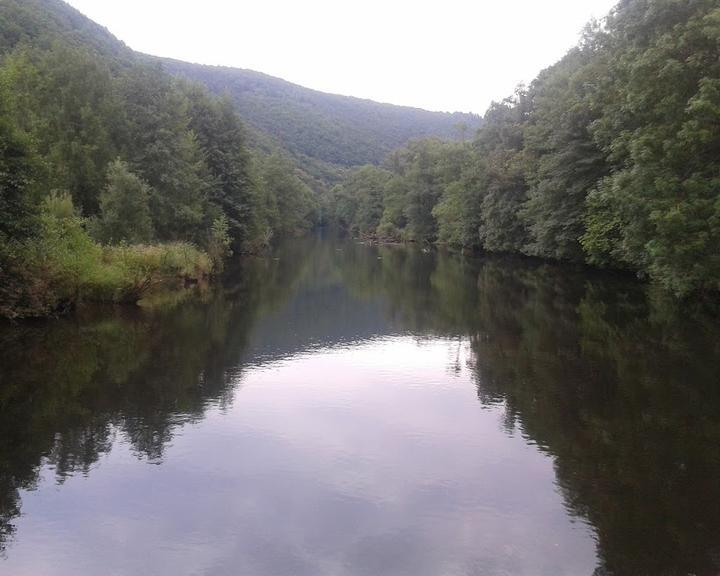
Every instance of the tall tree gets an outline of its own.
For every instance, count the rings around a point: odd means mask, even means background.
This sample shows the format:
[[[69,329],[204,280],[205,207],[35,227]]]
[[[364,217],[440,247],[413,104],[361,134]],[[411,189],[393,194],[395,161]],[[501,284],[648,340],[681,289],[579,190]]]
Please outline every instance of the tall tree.
[[[605,156],[594,141],[590,128],[600,115],[600,107],[597,101],[602,91],[601,79],[607,75],[602,46],[595,41],[588,40],[579,48],[574,49],[556,65],[544,71],[530,87],[529,96],[532,100],[532,108],[525,131],[525,148],[528,159],[527,171],[528,199],[523,208],[523,217],[529,228],[529,241],[524,251],[534,255],[549,258],[582,261],[585,257],[580,241],[584,231],[585,206],[587,195],[608,172]],[[600,34],[599,29],[586,31],[586,37]]]
[[[37,186],[46,190],[65,190],[71,193],[75,203],[88,215],[98,211],[98,192],[103,188],[106,166],[117,153],[118,133],[122,125],[122,112],[108,65],[84,47],[73,47],[57,42],[48,50],[22,48],[8,57],[3,66],[4,81],[13,87],[8,113],[17,127],[28,136],[36,154],[42,158],[37,175]]]
[[[481,246],[489,251],[512,252],[521,252],[527,243],[528,235],[526,224],[521,217],[521,210],[527,198],[527,184],[525,179],[526,159],[523,148],[524,142],[524,125],[527,120],[531,103],[525,90],[520,88],[513,97],[492,105],[485,117],[486,124],[476,140],[477,153],[487,161],[487,182],[482,202],[479,232]]]
[[[99,234],[103,241],[113,243],[121,242],[134,243],[145,243],[151,240],[153,236],[153,229],[149,205],[149,200],[152,193],[150,186],[130,171],[126,163],[118,159],[110,164],[107,174],[107,186],[100,196],[100,217],[98,222]]]
[[[208,196],[211,180],[198,139],[191,127],[190,103],[185,95],[175,88],[174,82],[158,70],[147,67],[138,67],[129,72],[123,79],[122,88],[130,126],[127,154],[130,165],[152,186],[153,192],[150,203],[156,233],[161,240],[172,240],[186,238],[201,242],[208,225]]]
[[[608,22],[612,56],[609,74],[614,80],[611,92],[604,102],[603,117],[593,125],[594,134],[614,168],[590,196],[583,244],[592,263],[629,267],[645,272],[678,294],[700,289],[720,289],[720,164],[718,160],[720,148],[720,85],[717,80],[720,76],[720,9],[713,0],[650,2],[646,0],[622,1]]]
[[[226,97],[218,99],[212,97],[203,89],[196,85],[184,87],[189,99],[190,128],[196,136],[198,144],[202,150],[210,178],[208,192],[208,201],[225,216],[233,250],[240,253],[247,244],[256,239],[259,233],[256,183],[252,180],[250,164],[251,160],[247,147],[245,130],[230,100]]]

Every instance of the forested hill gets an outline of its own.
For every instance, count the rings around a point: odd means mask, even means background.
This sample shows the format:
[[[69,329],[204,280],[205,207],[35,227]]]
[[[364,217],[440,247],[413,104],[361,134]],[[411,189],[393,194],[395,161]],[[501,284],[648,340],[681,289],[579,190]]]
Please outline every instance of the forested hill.
[[[60,35],[63,43],[91,48],[99,55],[107,57],[127,59],[134,57],[132,50],[114,36],[105,28],[94,22],[61,0],[1,0],[0,5],[0,53],[6,53],[21,44],[30,44],[37,48],[47,49],[58,42]]]
[[[192,64],[170,59],[153,59],[161,62],[164,69],[172,74],[203,82],[213,93],[230,95],[245,122],[276,139],[297,158],[307,157],[324,162],[345,167],[380,163],[389,152],[413,139],[425,137],[439,137],[445,139],[460,139],[464,132],[470,139],[481,125],[481,118],[476,114],[435,112],[316,91],[261,73],[243,69]]]
[[[241,118],[252,130],[250,141],[268,152],[288,152],[302,168],[317,178],[327,180],[336,168],[380,163],[389,152],[413,139],[428,137],[459,139],[464,133],[470,139],[481,124],[481,117],[475,114],[435,112],[316,91],[254,71],[241,69],[200,65],[135,53],[106,29],[89,19],[61,0],[3,0],[0,4],[0,52],[7,52],[23,42],[48,48],[62,35],[63,42],[91,49],[99,55],[111,58],[113,66],[131,63],[160,64],[167,73],[203,83],[215,94],[229,94]]]
[[[215,97],[202,85],[174,77],[139,56],[106,31],[60,0],[1,0],[0,5],[0,316],[41,316],[67,310],[82,301],[137,302],[152,287],[165,284],[177,287],[178,277],[197,282],[222,269],[226,256],[261,249],[274,237],[304,233],[316,224],[320,213],[318,196],[306,184],[307,177],[282,152],[267,154],[249,146],[246,129],[231,100]]]

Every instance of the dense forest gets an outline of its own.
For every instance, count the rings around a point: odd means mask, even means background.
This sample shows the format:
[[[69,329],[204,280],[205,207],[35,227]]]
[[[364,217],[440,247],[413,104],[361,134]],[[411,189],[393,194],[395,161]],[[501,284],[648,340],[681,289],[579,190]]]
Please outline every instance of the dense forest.
[[[417,141],[388,155],[381,167],[367,166],[355,170],[333,189],[327,204],[335,222],[355,235],[396,241],[438,242],[470,249],[513,253],[635,271],[640,277],[648,277],[680,296],[720,290],[720,8],[715,0],[622,0],[603,21],[588,24],[577,47],[512,96],[491,106],[472,142]]]
[[[415,137],[431,135],[450,137],[461,133],[459,126],[478,127],[479,116],[435,113],[320,93],[250,71],[198,67],[137,54],[105,30],[60,0],[8,0],[0,3],[0,312],[0,316],[39,316],[72,306],[81,299],[136,302],[151,286],[173,277],[195,282],[221,269],[227,255],[255,251],[279,236],[307,232],[322,219],[320,197],[347,167],[379,161],[390,150]]]
[[[475,250],[515,253],[633,271],[681,296],[719,291],[720,275],[720,9],[713,0],[622,0],[605,20],[588,25],[578,46],[511,97],[492,105],[483,118],[427,112],[319,93],[250,71],[190,65],[136,54],[106,31],[60,0],[5,0],[0,11],[0,316],[46,315],[84,299],[134,303],[151,287],[170,278],[198,282],[221,269],[227,255],[255,251],[279,236],[304,233],[320,223],[332,223],[356,236],[395,241],[436,242]]]
[[[0,313],[11,316],[43,315],[83,299],[136,301],[146,289],[162,279],[181,277],[196,282],[220,268],[228,253],[253,251],[275,236],[304,232],[316,224],[318,203],[316,195],[299,176],[295,165],[283,155],[254,153],[247,144],[247,132],[231,101],[211,95],[205,87],[172,77],[139,57],[102,29],[59,0],[9,0],[0,4],[0,234]]]

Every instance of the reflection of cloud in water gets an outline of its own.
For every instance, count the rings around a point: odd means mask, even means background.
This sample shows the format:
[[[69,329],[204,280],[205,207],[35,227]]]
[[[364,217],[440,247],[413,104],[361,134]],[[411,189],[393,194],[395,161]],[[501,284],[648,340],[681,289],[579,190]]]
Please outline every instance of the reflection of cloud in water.
[[[419,341],[401,336],[315,353],[308,352],[246,371],[241,392],[225,415],[213,409],[200,421],[175,436],[161,467],[145,467],[133,460],[126,450],[115,450],[91,476],[72,478],[60,494],[43,485],[35,494],[25,496],[27,514],[20,523],[22,537],[10,558],[19,564],[34,550],[67,549],[54,559],[52,574],[73,574],[78,558],[84,558],[90,573],[108,567],[166,573],[173,566],[183,573],[310,574],[564,574],[590,573],[596,562],[590,530],[570,522],[555,491],[552,462],[502,431],[501,408],[483,412],[475,399],[470,373],[448,380],[447,364],[456,352],[456,340]],[[70,509],[61,532],[55,534],[45,504],[59,516],[64,505]]]
[[[80,573],[173,574],[197,571],[206,574],[534,574],[591,573],[596,543],[598,574],[718,573],[717,544],[720,540],[719,373],[717,325],[711,317],[682,313],[649,300],[641,287],[620,278],[517,259],[464,259],[412,249],[354,246],[337,253],[332,242],[289,242],[280,260],[256,259],[246,263],[234,284],[174,309],[148,312],[120,309],[96,315],[0,330],[0,544],[11,542],[0,572],[49,576]],[[21,493],[24,517],[18,519]]]

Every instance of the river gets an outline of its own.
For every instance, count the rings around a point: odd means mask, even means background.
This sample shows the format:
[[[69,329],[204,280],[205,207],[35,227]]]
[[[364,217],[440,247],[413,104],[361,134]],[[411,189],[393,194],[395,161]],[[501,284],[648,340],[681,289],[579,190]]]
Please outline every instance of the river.
[[[85,308],[67,319],[0,326],[0,574],[13,576],[143,575],[374,576],[716,575],[720,573],[720,331],[716,317],[689,312],[628,277],[516,258],[467,257],[412,247],[376,247],[318,237],[286,242],[270,256],[246,259],[224,284],[141,308]]]

